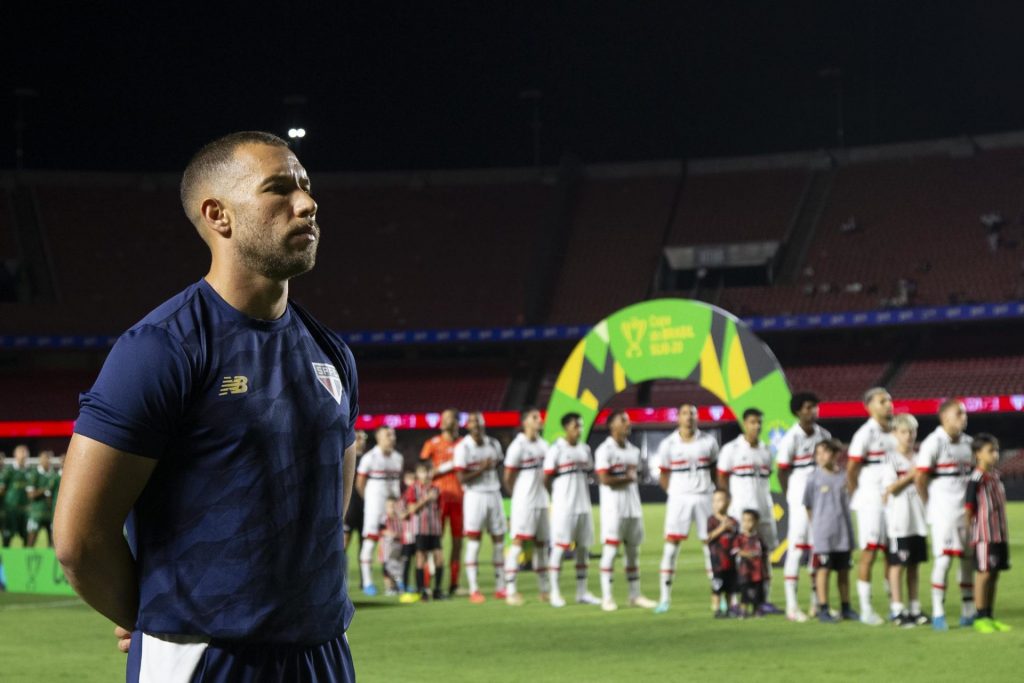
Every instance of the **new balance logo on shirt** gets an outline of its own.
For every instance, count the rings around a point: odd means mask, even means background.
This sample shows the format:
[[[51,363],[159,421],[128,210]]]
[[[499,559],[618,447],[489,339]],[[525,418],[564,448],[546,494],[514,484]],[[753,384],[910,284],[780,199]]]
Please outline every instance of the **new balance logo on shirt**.
[[[230,394],[240,394],[248,392],[248,377],[239,375],[237,376],[225,376],[220,386],[219,396],[224,396]]]

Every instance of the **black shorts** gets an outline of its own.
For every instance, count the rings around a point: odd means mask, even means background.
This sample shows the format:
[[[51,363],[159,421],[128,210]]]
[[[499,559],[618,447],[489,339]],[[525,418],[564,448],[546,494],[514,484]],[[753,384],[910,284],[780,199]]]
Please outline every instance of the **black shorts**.
[[[711,590],[714,595],[728,595],[736,592],[736,573],[734,568],[729,570],[713,572],[711,583]]]
[[[974,553],[976,570],[980,572],[1001,571],[1010,570],[1009,551],[1007,543],[990,543],[980,542],[976,544]]]
[[[821,553],[815,552],[813,556],[813,565],[814,569],[818,569],[822,568],[835,571],[848,569],[852,566],[850,550],[841,552]]]
[[[411,543],[409,544],[405,544],[402,546],[401,557],[406,558],[412,557],[415,553],[416,549],[416,543]]]
[[[909,536],[889,540],[888,561],[890,565],[907,566],[920,564],[928,561],[927,542],[924,536]]]
[[[764,587],[763,582],[753,582],[740,585],[739,590],[742,603],[751,605],[758,606],[764,603]]]
[[[441,537],[437,535],[416,535],[416,551],[424,551],[441,550]]]

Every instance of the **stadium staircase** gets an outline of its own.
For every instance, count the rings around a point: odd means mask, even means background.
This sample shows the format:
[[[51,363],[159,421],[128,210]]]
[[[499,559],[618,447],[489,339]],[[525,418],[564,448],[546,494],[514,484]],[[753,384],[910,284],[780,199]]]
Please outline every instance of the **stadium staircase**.
[[[809,177],[806,188],[800,200],[792,222],[783,241],[783,253],[776,280],[779,283],[790,284],[796,282],[828,200],[830,192],[836,173],[835,169],[831,169],[814,171]]]
[[[34,193],[29,186],[17,182],[11,194],[14,223],[14,233],[21,257],[21,268],[28,285],[28,295],[31,302],[53,302],[57,300],[57,296],[52,269],[42,230]]]

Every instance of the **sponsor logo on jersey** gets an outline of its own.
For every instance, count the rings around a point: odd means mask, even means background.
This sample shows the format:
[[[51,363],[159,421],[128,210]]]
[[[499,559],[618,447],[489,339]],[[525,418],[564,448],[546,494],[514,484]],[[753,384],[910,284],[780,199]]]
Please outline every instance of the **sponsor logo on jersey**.
[[[312,364],[317,378],[320,383],[330,394],[339,405],[340,405],[343,394],[343,386],[337,371],[335,367],[331,364],[313,362]]]
[[[225,376],[220,387],[219,396],[231,395],[246,393],[248,390],[248,380],[247,376],[237,375],[235,376]]]

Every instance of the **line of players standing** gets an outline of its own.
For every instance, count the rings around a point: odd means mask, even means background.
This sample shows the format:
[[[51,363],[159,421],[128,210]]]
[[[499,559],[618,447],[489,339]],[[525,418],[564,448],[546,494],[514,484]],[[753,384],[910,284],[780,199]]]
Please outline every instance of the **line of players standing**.
[[[466,438],[458,439],[458,412],[449,409],[441,415],[441,433],[426,442],[420,455],[426,479],[436,486],[437,526],[448,525],[452,534],[449,596],[458,590],[463,537],[471,603],[485,602],[477,580],[482,535],[491,535],[496,597],[516,606],[524,602],[516,587],[520,554],[531,543],[541,599],[558,608],[565,605],[559,581],[563,556],[574,553],[577,602],[618,609],[611,592],[614,562],[622,545],[630,606],[668,612],[679,547],[695,526],[704,546],[705,569],[710,580],[716,617],[740,613],[740,597],[760,614],[779,612],[771,602],[771,552],[779,545],[769,482],[773,464],[771,452],[761,441],[762,413],[752,407],[742,415],[742,434],[720,448],[713,436],[698,429],[696,407],[684,404],[679,410],[678,429],[661,442],[654,457],[660,471],[659,483],[668,494],[657,603],[641,595],[638,556],[643,537],[642,507],[637,486],[640,452],[629,440],[629,417],[622,411],[608,417],[609,435],[593,455],[581,438],[581,417],[572,413],[562,419],[565,435],[549,445],[541,438],[541,415],[535,409],[523,412],[521,429],[504,456],[499,442],[487,435],[481,413],[469,414]],[[779,441],[775,462],[789,511],[786,559],[783,568],[787,618],[800,622],[809,619],[798,603],[799,570],[840,572],[844,616],[874,626],[884,621],[871,607],[871,571],[878,552],[883,553],[893,621],[902,627],[931,623],[939,631],[947,628],[944,606],[946,581],[953,558],[960,558],[961,625],[969,625],[975,617],[971,554],[964,507],[972,471],[972,438],[965,433],[966,411],[958,401],[946,401],[939,412],[940,425],[914,453],[917,423],[911,415],[893,416],[892,398],[884,388],[872,388],[863,399],[870,417],[849,443],[847,472],[840,474],[835,461],[841,447],[817,421],[818,398],[808,392],[794,395],[790,406],[797,422]],[[404,460],[394,449],[394,431],[383,427],[376,434],[377,444],[358,465],[357,489],[365,498],[362,518],[361,576],[364,593],[376,595],[372,574],[373,544],[380,539],[388,498],[398,498]],[[594,542],[588,479],[592,472],[599,481],[602,542],[600,600],[587,589],[589,551]],[[917,593],[917,565],[927,559],[926,537],[930,525],[933,545],[932,620],[922,614]],[[849,568],[853,542],[848,507],[857,512],[859,614],[850,609],[843,580]],[[809,511],[821,502],[828,473],[846,485],[834,506],[813,524]],[[504,486],[511,491],[511,547],[504,553],[506,523],[498,471],[502,464]],[[1009,567],[1004,537],[983,561],[996,571]],[[835,619],[812,586],[810,612]],[[435,539],[417,550],[438,551],[435,566],[440,564],[440,527]],[[906,604],[900,585],[905,574],[909,587]],[[433,597],[444,597],[437,580]],[[809,479],[821,490],[807,492]]]
[[[5,454],[0,451],[0,526],[4,547],[9,547],[15,536],[20,537],[24,547],[34,547],[40,530],[46,529],[49,546],[53,546],[51,526],[54,506],[60,483],[60,473],[54,464],[53,451],[40,451],[37,466],[33,468],[29,464],[30,451],[28,445],[20,444],[13,449],[14,463],[5,466]]]

